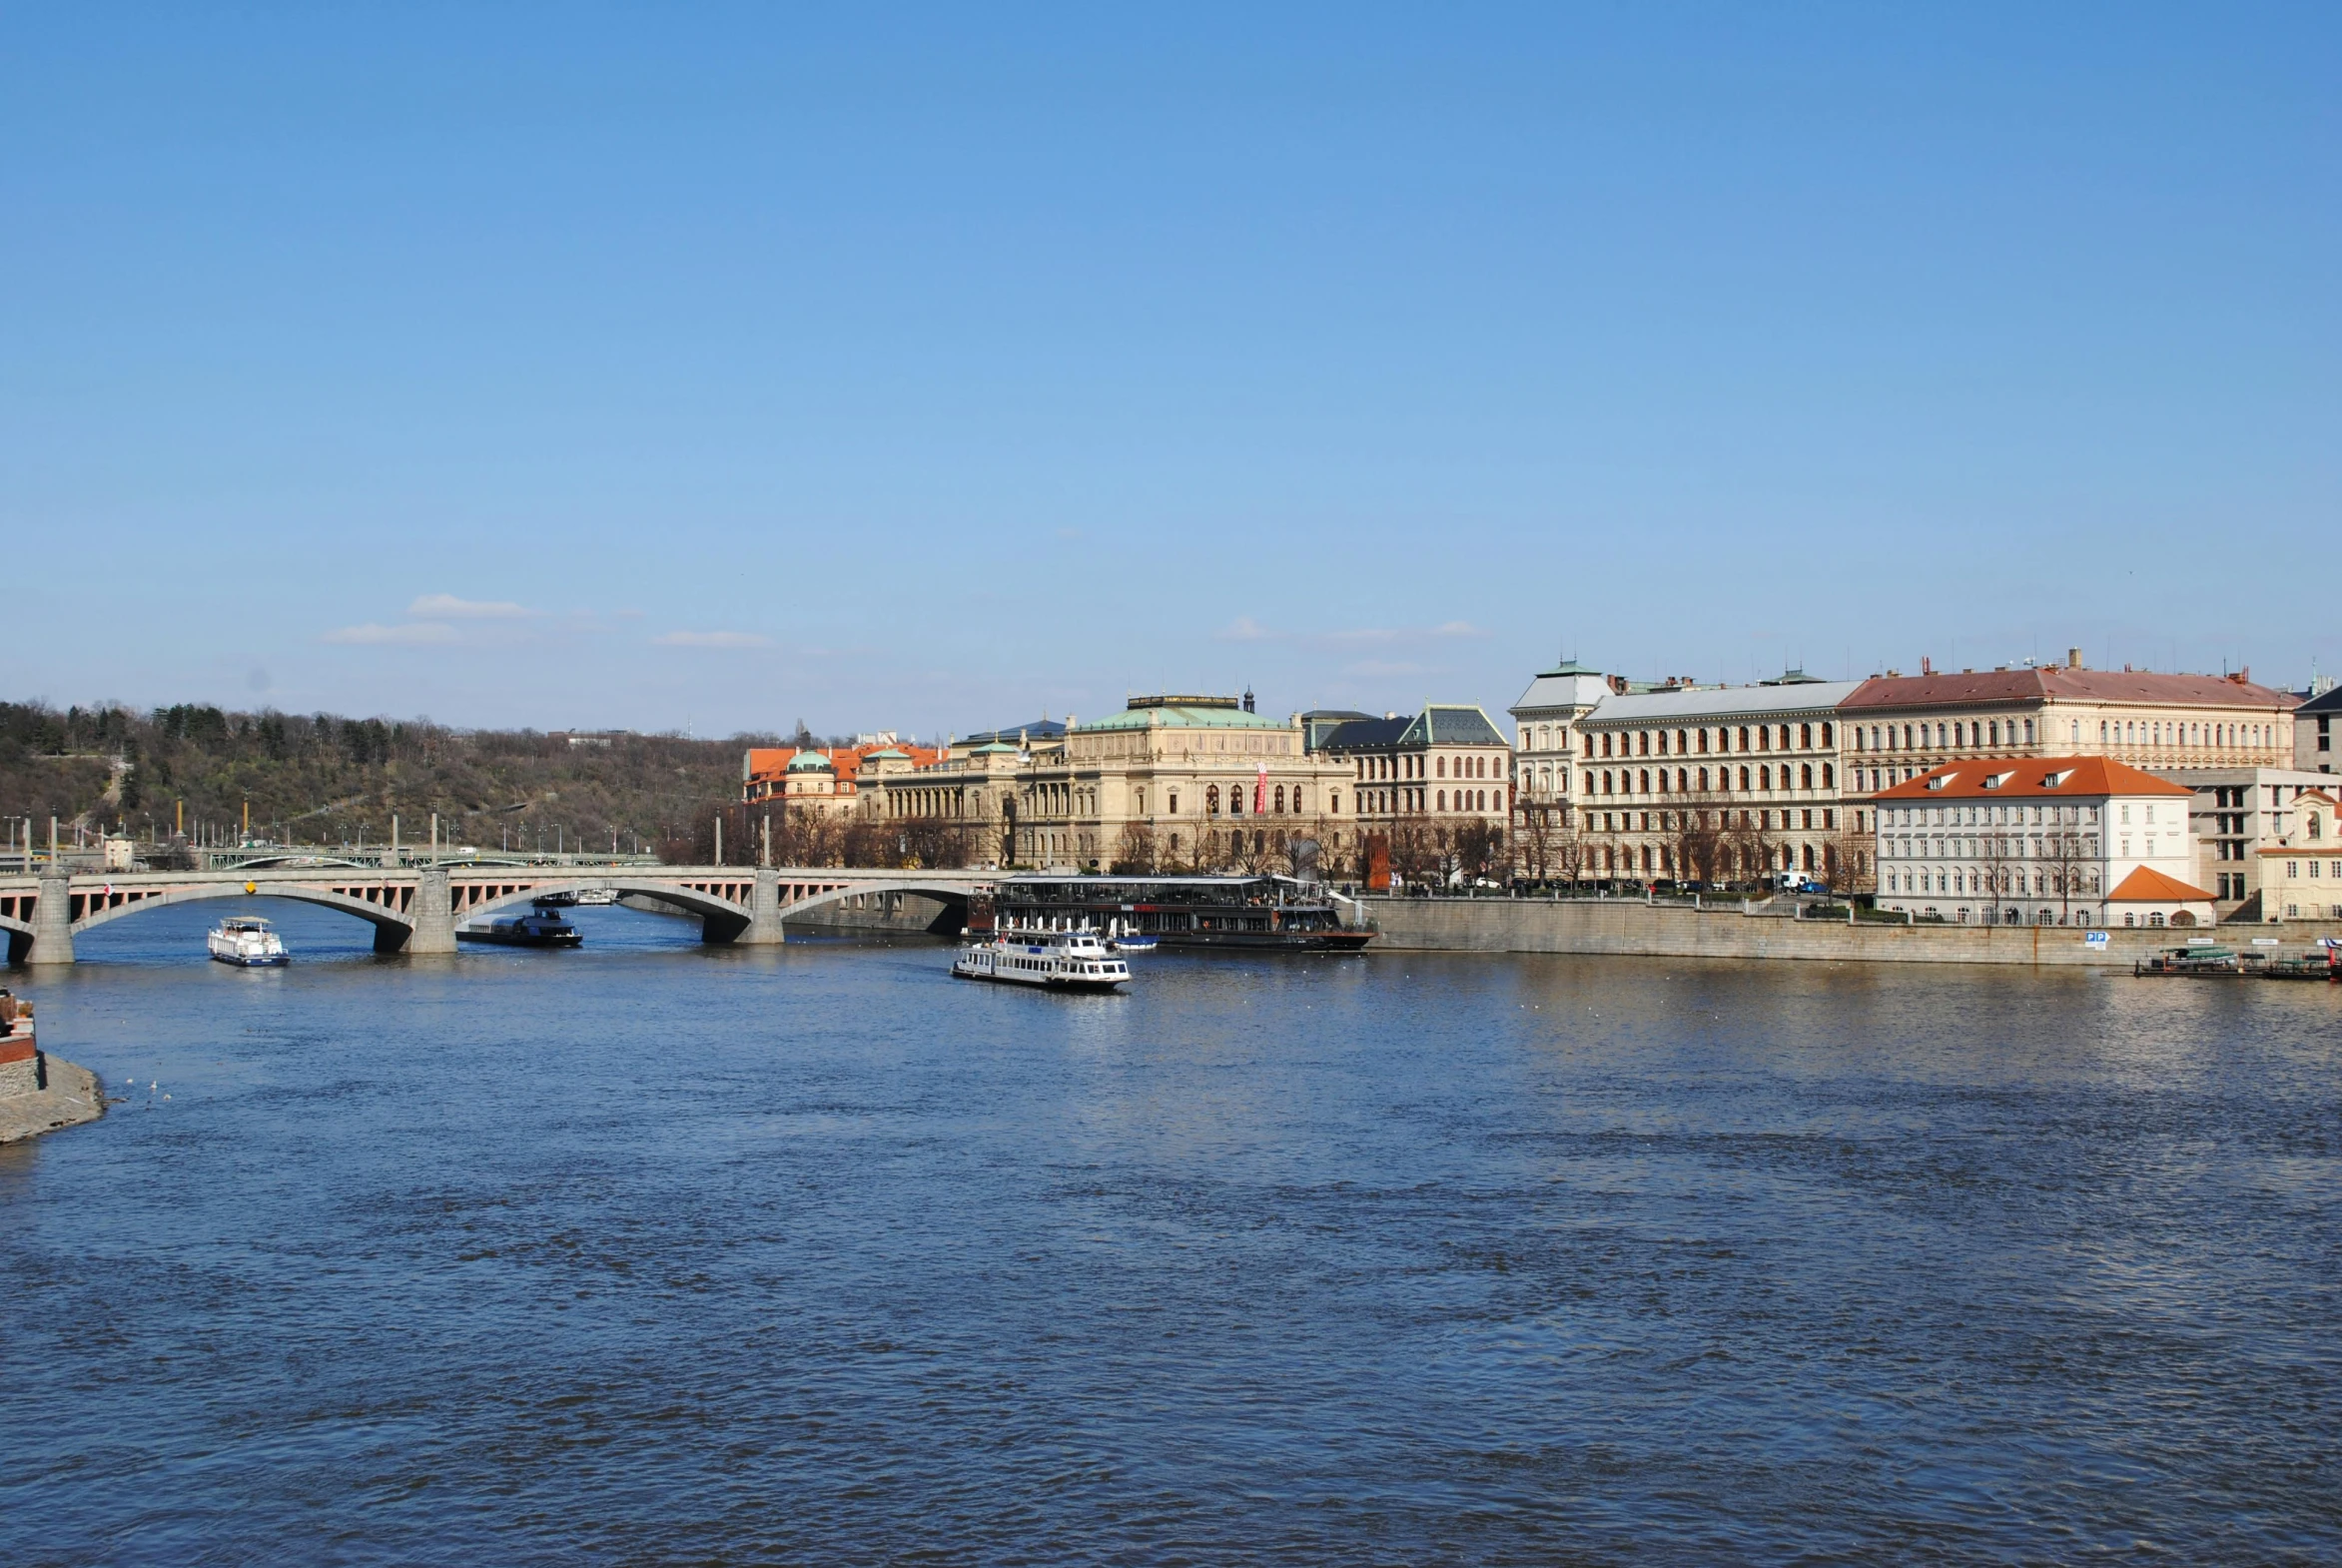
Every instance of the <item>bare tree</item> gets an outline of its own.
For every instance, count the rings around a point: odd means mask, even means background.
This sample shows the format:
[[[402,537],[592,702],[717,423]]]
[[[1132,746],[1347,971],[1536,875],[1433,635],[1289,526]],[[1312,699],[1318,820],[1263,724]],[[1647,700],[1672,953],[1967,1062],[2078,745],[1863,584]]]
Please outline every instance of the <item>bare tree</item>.
[[[1726,825],[1721,831],[1721,843],[1726,865],[1730,870],[1727,880],[1749,883],[1766,879],[1773,868],[1779,845],[1769,826],[1769,813],[1743,808],[1725,813]]]
[[[2052,822],[2042,841],[2042,861],[2051,889],[2060,899],[2060,925],[2069,924],[2073,896],[2084,891],[2081,885],[2085,866],[2084,845],[2080,834],[2070,827]]]
[[[1125,875],[1152,875],[1159,869],[1160,859],[1154,830],[1146,823],[1135,821],[1126,826],[1120,837],[1112,867],[1115,873]]]
[[[1979,825],[1984,835],[1977,842],[1977,873],[1990,900],[1986,910],[1986,924],[1997,924],[2012,883],[2016,883],[2021,892],[2022,863],[2018,853],[2013,853],[2010,838],[2005,827],[1987,822]]]
[[[1551,839],[1550,861],[1556,878],[1567,883],[1574,894],[1589,865],[1591,848],[1581,828],[1565,819]]]
[[[1441,847],[1424,823],[1410,818],[1399,818],[1389,828],[1390,869],[1410,883],[1427,881],[1438,867]]]
[[[1555,861],[1556,842],[1561,830],[1558,824],[1559,807],[1532,801],[1523,804],[1518,811],[1519,825],[1515,835],[1516,852],[1530,878],[1540,884],[1551,879]]]
[[[1725,830],[1721,823],[1726,814],[1706,797],[1699,797],[1668,815],[1668,845],[1678,878],[1684,880],[1723,881],[1721,870],[1725,857]]]

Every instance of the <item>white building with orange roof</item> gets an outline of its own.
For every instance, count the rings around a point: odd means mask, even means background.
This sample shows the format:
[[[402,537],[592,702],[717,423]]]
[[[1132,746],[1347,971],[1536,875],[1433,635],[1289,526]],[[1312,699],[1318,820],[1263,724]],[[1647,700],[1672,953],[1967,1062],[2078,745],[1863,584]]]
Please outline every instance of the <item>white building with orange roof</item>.
[[[2278,843],[2259,849],[2262,919],[2272,922],[2290,920],[2342,921],[2342,797],[2320,789],[2307,789],[2292,799],[2289,829]]]
[[[906,773],[948,757],[949,750],[898,744],[891,734],[873,736],[853,747],[805,748],[753,748],[744,753],[742,799],[749,803],[765,802],[827,816],[846,816],[855,813],[871,783],[880,777]]]
[[[1944,764],[1873,796],[1880,908],[1951,923],[2109,926],[2195,926],[2214,922],[2213,894],[2192,884],[2191,790],[2106,756],[1980,758]]]

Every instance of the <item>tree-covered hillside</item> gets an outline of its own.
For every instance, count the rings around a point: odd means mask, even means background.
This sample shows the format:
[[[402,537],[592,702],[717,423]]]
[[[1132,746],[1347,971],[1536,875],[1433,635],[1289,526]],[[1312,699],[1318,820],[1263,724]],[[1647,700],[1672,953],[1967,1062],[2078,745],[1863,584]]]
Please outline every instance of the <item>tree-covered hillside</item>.
[[[446,842],[489,848],[609,847],[614,830],[621,850],[655,851],[672,839],[687,847],[725,802],[737,801],[742,749],[772,739],[746,736],[720,741],[628,734],[574,738],[558,734],[454,730],[429,723],[175,706],[142,714],[119,708],[55,710],[41,705],[0,703],[0,817],[33,820],[36,840],[46,835],[48,817],[92,831],[125,828],[138,839],[168,838],[182,801],[190,836],[234,837],[248,801],[255,834],[325,845],[386,842],[395,812],[405,843],[423,842],[435,810]]]

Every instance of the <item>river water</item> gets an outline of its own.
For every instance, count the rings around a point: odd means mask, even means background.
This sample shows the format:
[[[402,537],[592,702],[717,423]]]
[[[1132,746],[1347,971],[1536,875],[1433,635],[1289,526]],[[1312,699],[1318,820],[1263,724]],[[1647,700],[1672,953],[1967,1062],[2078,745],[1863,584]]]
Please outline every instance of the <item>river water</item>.
[[[2158,983],[2089,974],[1560,959],[1141,960],[1135,995],[1072,999],[951,982],[943,948],[833,943],[702,951],[684,922],[585,910],[586,951],[376,961],[358,922],[271,905],[300,957],[287,972],[238,974],[200,959],[214,905],[158,910],[87,936],[75,971],[31,976],[48,1049],[100,1072],[126,1101],[101,1123],[0,1152],[0,1562],[28,1563],[1132,1562],[2335,1561],[2342,1554],[2342,987]]]

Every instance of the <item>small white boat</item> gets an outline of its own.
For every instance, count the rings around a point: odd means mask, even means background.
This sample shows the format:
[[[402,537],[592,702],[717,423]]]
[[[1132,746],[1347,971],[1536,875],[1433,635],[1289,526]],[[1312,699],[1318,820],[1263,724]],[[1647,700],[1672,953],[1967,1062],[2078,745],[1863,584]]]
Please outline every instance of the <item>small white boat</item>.
[[[211,959],[238,967],[274,967],[289,964],[289,952],[267,920],[257,917],[228,917],[209,933],[207,943]]]
[[[955,977],[1068,991],[1114,992],[1130,984],[1129,966],[1113,954],[1096,932],[1005,929],[970,942],[961,949],[952,969]]]
[[[618,892],[613,889],[590,889],[579,891],[575,896],[575,902],[578,906],[589,907],[605,907],[617,905],[619,898]]]
[[[1155,951],[1159,945],[1158,938],[1152,935],[1125,935],[1110,938],[1108,944],[1110,950],[1127,953],[1147,953]]]

